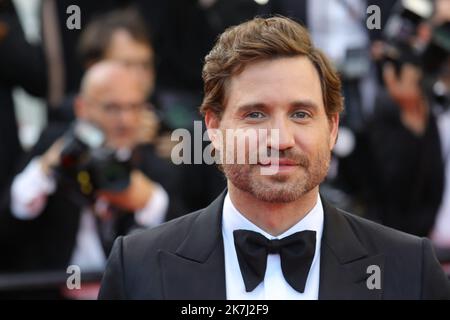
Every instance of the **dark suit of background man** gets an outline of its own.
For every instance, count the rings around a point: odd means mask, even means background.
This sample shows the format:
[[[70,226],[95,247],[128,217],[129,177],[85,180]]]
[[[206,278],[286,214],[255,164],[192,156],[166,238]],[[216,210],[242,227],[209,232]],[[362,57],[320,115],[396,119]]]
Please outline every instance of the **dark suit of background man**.
[[[212,142],[219,155],[235,155],[234,163],[223,164],[221,168],[227,178],[228,189],[207,208],[147,231],[118,239],[111,253],[99,297],[105,299],[450,299],[450,285],[436,259],[428,241],[384,227],[336,209],[319,196],[319,185],[327,174],[331,152],[336,140],[340,113],[343,108],[340,81],[326,57],[314,48],[305,29],[291,20],[279,17],[264,19],[257,18],[226,31],[206,58],[203,73],[205,96],[201,109],[209,130]],[[226,129],[278,129],[278,136],[271,131],[266,139],[259,135],[258,148],[270,155],[269,160],[256,163],[236,164],[237,155],[232,148],[232,139],[220,139]],[[246,159],[254,150],[250,135],[241,135],[237,138],[247,140]]]

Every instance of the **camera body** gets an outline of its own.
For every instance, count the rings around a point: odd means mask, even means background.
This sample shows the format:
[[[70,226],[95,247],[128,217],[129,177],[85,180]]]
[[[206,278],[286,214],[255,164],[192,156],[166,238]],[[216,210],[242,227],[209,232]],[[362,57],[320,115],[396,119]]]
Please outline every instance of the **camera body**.
[[[76,188],[83,195],[89,198],[94,196],[94,192],[100,190],[118,192],[122,191],[129,186],[132,167],[131,158],[131,151],[114,150],[105,146],[105,139],[103,131],[91,123],[85,121],[77,120],[64,135],[64,145],[60,157],[60,164],[55,170],[57,178]]]
[[[396,4],[391,15],[388,19],[383,34],[386,43],[385,50],[385,60],[393,62],[398,71],[403,63],[411,63],[421,68],[425,75],[435,76],[446,61],[450,53],[450,21],[441,25],[433,27],[428,40],[419,39],[419,31],[421,24],[425,23],[431,20],[435,10],[434,1],[430,0],[399,0]]]

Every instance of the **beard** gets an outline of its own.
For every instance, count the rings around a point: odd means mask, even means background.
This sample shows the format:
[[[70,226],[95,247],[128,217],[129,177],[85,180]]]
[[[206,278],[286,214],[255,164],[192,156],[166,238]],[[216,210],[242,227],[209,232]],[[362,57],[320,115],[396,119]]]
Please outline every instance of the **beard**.
[[[305,154],[293,149],[279,151],[279,159],[289,159],[294,161],[299,165],[293,173],[287,175],[285,174],[261,175],[261,166],[257,164],[222,164],[222,170],[229,181],[237,188],[245,192],[250,194],[261,201],[273,203],[284,203],[296,201],[319,185],[325,178],[328,171],[331,155],[331,151],[325,147],[320,149],[309,158]]]

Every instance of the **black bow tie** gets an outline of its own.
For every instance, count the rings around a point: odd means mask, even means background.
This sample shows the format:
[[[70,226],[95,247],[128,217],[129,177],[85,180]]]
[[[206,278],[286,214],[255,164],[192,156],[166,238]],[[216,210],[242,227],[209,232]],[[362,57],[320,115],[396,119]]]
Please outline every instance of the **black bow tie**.
[[[247,292],[251,292],[263,281],[265,274],[268,254],[276,253],[280,254],[282,272],[286,281],[297,291],[303,293],[304,291],[307,278],[315,252],[316,232],[308,230],[295,233],[282,239],[278,239],[270,240],[256,232],[245,230],[235,230],[233,233],[235,246],[241,271]]]

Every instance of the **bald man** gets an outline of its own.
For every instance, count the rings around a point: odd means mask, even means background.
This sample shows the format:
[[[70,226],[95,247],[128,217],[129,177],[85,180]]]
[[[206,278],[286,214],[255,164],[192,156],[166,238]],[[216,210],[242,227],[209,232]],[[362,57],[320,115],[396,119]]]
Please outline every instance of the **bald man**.
[[[136,228],[153,226],[165,221],[169,206],[169,196],[165,189],[157,182],[163,180],[162,173],[167,176],[167,168],[155,158],[149,159],[147,154],[142,159],[150,165],[144,166],[137,165],[132,169],[130,183],[127,189],[120,192],[97,190],[92,194],[94,199],[90,205],[79,202],[77,198],[72,196],[75,190],[69,190],[55,175],[54,168],[58,167],[65,140],[62,134],[66,129],[54,128],[53,133],[46,132],[25,169],[16,176],[11,186],[10,208],[15,219],[23,225],[25,230],[18,241],[18,256],[24,252],[26,269],[54,269],[65,270],[68,265],[77,264],[83,271],[102,270],[110,246],[117,235],[128,233]],[[80,93],[75,102],[76,119],[94,124],[104,132],[105,144],[109,149],[133,151],[141,141],[142,121],[146,108],[146,100],[149,89],[143,85],[140,76],[131,68],[117,62],[105,61],[97,64],[90,68],[83,78]]]

